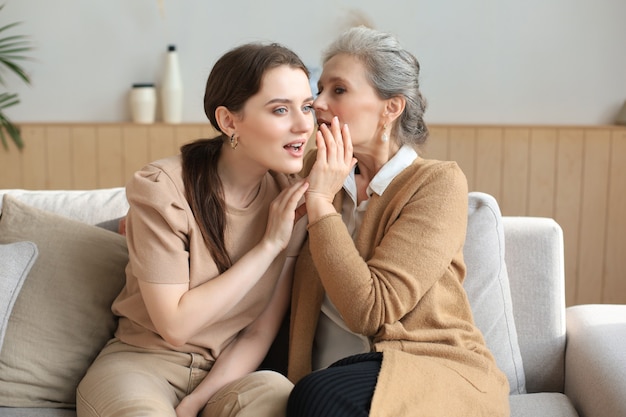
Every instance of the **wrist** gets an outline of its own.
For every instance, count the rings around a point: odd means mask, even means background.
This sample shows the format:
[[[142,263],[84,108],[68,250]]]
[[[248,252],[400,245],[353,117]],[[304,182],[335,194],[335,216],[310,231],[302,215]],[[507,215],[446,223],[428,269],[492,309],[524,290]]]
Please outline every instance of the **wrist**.
[[[261,240],[257,246],[258,250],[264,255],[272,259],[276,257],[283,249],[281,243],[266,236],[265,238]]]
[[[326,215],[331,214],[338,213],[330,200],[329,202],[327,199],[320,197],[307,196],[306,201],[306,209],[308,217],[309,223],[310,223]]]

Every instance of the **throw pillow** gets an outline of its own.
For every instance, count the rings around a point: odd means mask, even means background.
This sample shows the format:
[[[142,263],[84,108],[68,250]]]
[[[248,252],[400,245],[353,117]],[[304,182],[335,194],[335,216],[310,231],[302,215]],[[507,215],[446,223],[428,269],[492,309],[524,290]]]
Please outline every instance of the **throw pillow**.
[[[488,347],[492,352],[499,367],[507,375],[511,394],[521,394],[526,392],[525,383],[525,376],[513,313],[509,281],[504,257],[505,251],[504,233],[500,209],[495,199],[488,194],[472,191],[469,195],[468,226],[464,254],[467,270],[467,275],[463,284],[469,298],[476,325],[482,331]]]
[[[9,195],[5,195],[0,220],[0,244],[27,240],[35,243],[39,251],[39,256],[21,290],[8,321],[3,349],[0,353],[0,406],[19,407],[47,407],[66,408],[75,406],[75,389],[88,367],[115,330],[116,322],[110,308],[113,300],[121,290],[125,279],[124,272],[128,257],[125,238],[119,234],[34,208]]]
[[[22,287],[23,283],[38,255],[37,246],[32,242],[18,242],[10,244],[0,244],[0,264],[2,267],[0,270],[0,351],[1,353],[8,320],[16,299]]]

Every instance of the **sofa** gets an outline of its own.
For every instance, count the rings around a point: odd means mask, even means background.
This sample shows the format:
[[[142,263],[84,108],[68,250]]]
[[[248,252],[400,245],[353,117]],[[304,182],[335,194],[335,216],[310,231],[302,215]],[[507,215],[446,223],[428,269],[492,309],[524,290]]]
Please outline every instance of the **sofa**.
[[[75,388],[89,365],[112,334],[116,323],[109,306],[124,284],[124,268],[128,257],[125,238],[117,232],[119,220],[128,208],[123,187],[93,190],[0,190],[0,417],[74,416]],[[626,416],[626,305],[583,305],[566,308],[564,294],[563,234],[559,225],[550,218],[503,217],[494,198],[484,193],[473,192],[469,194],[467,239],[464,251],[468,272],[464,283],[476,321],[497,361],[509,380],[511,413],[515,417],[610,417]]]

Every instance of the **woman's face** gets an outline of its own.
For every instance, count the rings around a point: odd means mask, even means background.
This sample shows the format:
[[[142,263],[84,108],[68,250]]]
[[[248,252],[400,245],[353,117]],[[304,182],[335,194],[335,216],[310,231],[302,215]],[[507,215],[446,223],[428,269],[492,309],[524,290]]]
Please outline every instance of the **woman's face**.
[[[381,99],[367,79],[364,65],[354,56],[343,54],[334,56],[325,63],[318,84],[318,96],[313,104],[318,124],[325,123],[329,125],[333,117],[338,116],[340,124],[348,124],[354,146],[373,144],[379,142],[381,132],[381,118],[384,111],[385,101]]]
[[[284,173],[296,173],[301,170],[305,146],[314,129],[314,121],[312,105],[313,100],[308,77],[301,69],[295,69],[285,65],[267,71],[262,80],[260,92],[248,99],[237,122],[236,130],[239,142],[235,152],[245,153],[250,162],[271,170]]]

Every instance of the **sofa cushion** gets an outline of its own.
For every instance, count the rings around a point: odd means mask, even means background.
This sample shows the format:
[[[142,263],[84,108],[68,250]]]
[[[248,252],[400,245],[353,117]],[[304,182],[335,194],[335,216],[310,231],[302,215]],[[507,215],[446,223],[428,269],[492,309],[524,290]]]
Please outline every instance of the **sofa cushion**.
[[[568,397],[561,393],[551,392],[546,392],[542,393],[538,393],[519,395],[513,395],[509,396],[511,412],[510,417],[536,417],[540,416],[553,417],[579,417]]]
[[[487,345],[493,354],[499,367],[506,375],[509,382],[511,394],[521,394],[526,392],[525,383],[525,376],[514,319],[508,275],[504,258],[505,253],[504,234],[501,212],[495,199],[487,193],[471,192],[469,198],[467,235],[464,250],[464,255],[467,268],[467,275],[463,285],[468,295],[476,324],[483,334]]]
[[[23,283],[38,255],[37,246],[32,242],[18,242],[9,244],[0,244],[0,263],[2,267],[0,270],[0,352],[1,352],[7,325],[9,317],[11,313],[16,299],[22,287]]]
[[[0,222],[0,244],[29,240],[37,244],[39,256],[23,285],[8,321],[3,349],[0,353],[0,406],[19,407],[73,407],[75,403],[75,389],[89,365],[114,331],[116,323],[110,308],[112,301],[122,288],[125,278],[124,271],[128,257],[125,238],[116,233],[34,208],[9,195],[4,195]]]

